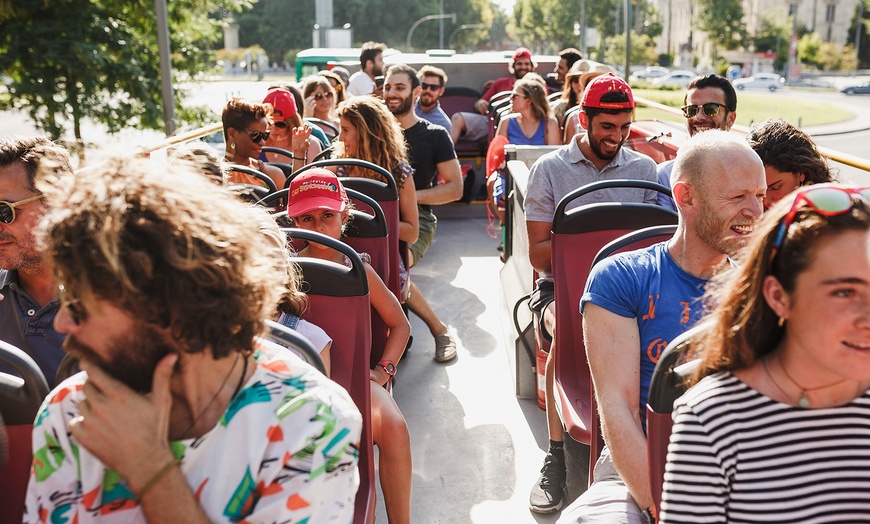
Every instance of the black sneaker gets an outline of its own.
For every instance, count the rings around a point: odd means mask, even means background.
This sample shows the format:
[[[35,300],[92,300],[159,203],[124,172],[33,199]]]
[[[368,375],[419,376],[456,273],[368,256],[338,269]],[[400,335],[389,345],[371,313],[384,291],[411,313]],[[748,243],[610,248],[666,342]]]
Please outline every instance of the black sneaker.
[[[532,512],[543,514],[557,512],[562,508],[565,499],[566,477],[566,469],[564,455],[548,453],[545,459],[540,476],[530,493],[529,507]]]

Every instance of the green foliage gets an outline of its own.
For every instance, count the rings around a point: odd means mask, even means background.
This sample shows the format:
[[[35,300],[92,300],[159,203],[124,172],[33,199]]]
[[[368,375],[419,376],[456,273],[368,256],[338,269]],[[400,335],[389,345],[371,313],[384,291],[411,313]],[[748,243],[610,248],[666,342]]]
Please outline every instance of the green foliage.
[[[673,63],[674,57],[673,53],[670,52],[666,53],[662,53],[658,55],[657,62],[659,66],[666,67],[670,67]]]
[[[788,58],[788,49],[792,28],[792,24],[791,20],[787,15],[787,11],[784,7],[780,6],[769,9],[762,16],[761,27],[759,32],[752,40],[758,52],[772,52],[777,54],[773,65],[775,70],[782,70],[786,65]]]
[[[651,38],[645,35],[639,35],[633,33],[631,37],[631,64],[638,65],[650,65],[655,63],[658,56],[655,51],[655,45]],[[617,35],[609,37],[605,40],[606,49],[605,54],[605,62],[611,64],[620,64],[624,63],[625,57],[625,35]]]
[[[745,26],[742,21],[744,13],[741,0],[698,0],[697,7],[698,26],[700,30],[706,33],[715,46],[720,45],[726,49],[736,49],[742,45],[746,38]]]
[[[855,49],[853,45],[841,45],[834,42],[824,42],[819,51],[819,66],[822,70],[829,71],[851,71],[857,68],[857,59],[855,53]]]
[[[578,47],[579,39],[574,33],[574,23],[580,21],[583,0],[518,0],[514,7],[512,29],[516,38],[537,50],[548,52],[555,52],[565,47]],[[617,0],[585,0],[587,27],[599,28],[599,34],[603,38],[614,34],[615,20]],[[622,28],[622,17],[618,23]]]
[[[10,99],[0,107],[25,110],[41,130],[58,139],[70,126],[77,141],[82,141],[81,126],[85,118],[105,124],[111,133],[130,127],[158,129],[163,128],[160,74],[156,22],[152,3],[147,1],[129,2],[106,0],[45,0],[36,2],[14,2],[15,10],[1,9],[4,17],[0,18],[0,69],[13,80],[9,86]],[[219,22],[207,18],[210,10],[239,8],[241,1],[176,0],[168,3],[173,68],[177,76],[192,77],[210,68],[208,45],[218,36]],[[175,100],[180,110],[182,96]]]
[[[804,64],[816,67],[820,67],[820,52],[823,41],[818,33],[810,33],[802,36],[798,41],[797,51],[800,62]]]
[[[870,8],[866,0],[859,0],[855,7],[855,12],[850,24],[850,28],[847,39],[847,44],[856,45],[855,34],[856,23],[860,13],[863,11],[859,32],[860,43],[859,50],[860,57],[858,57],[859,67],[863,69],[870,67],[870,36],[867,35],[870,33]],[[862,10],[859,4],[864,4]]]

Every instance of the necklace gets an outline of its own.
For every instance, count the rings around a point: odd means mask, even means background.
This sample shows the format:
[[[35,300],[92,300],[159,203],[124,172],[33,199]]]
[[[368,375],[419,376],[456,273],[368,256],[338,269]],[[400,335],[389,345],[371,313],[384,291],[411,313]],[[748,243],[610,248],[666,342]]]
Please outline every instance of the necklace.
[[[784,365],[782,356],[782,352],[779,352],[778,359],[781,367],[787,379],[800,389],[800,393],[797,402],[798,406],[805,409],[810,408],[810,402],[808,397],[808,393],[832,387],[840,384],[846,381],[846,379],[842,378],[832,383],[821,386],[810,388],[803,387],[795,380],[790,375]]]
[[[238,362],[239,358],[237,357],[234,361],[230,370],[224,379],[220,387],[204,407],[194,419],[178,440],[184,440],[197,423],[204,415],[208,409],[215,401],[228,382]],[[242,380],[243,382],[247,367],[247,359],[245,357],[244,368],[242,375]],[[234,398],[242,384],[242,383],[241,380],[233,396]]]
[[[790,400],[791,396],[787,393],[784,390],[775,379],[774,379],[769,371],[766,360],[762,360],[762,365],[765,372],[770,380],[783,395],[785,398]]]

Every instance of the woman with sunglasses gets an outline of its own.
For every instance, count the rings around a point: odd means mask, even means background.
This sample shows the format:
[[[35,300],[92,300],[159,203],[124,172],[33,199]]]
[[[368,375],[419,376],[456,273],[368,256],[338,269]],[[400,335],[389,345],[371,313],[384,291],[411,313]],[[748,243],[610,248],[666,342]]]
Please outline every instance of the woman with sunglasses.
[[[598,71],[584,72],[570,78],[573,82],[571,85],[572,92],[576,93],[577,100],[574,107],[579,104],[586,87],[591,80],[605,73]],[[562,140],[563,145],[569,143],[582,128],[579,122],[579,111],[575,111],[566,117],[563,124],[564,130]]]
[[[332,71],[326,70],[318,71],[317,75],[326,78],[332,87],[335,94],[334,103],[336,107],[346,99],[345,90],[344,85],[340,76]]]
[[[767,209],[800,186],[836,181],[837,179],[811,138],[798,128],[781,119],[770,118],[751,128],[747,138],[750,145],[760,157],[764,165],[767,179],[767,192],[764,202],[764,208]]]
[[[281,88],[269,90],[263,101],[264,104],[269,104],[273,107],[271,133],[266,142],[267,146],[283,149],[291,153],[292,157],[276,152],[261,153],[260,159],[265,161],[292,164],[294,171],[302,168],[310,160],[315,158],[322,150],[320,141],[312,138],[312,129],[304,124],[298,113],[294,95],[291,91]]]
[[[307,118],[315,118],[332,124],[337,127],[339,123],[338,119],[335,114],[336,103],[335,100],[335,91],[327,78],[320,76],[311,76],[305,81],[303,89],[303,95],[305,102],[304,116]],[[314,121],[327,135],[335,131]]]
[[[716,306],[710,314],[712,327],[701,335],[694,348],[702,358],[696,380],[704,377],[675,403],[660,522],[671,523],[870,522],[870,314],[870,190],[825,184],[804,188],[774,205],[764,216],[744,254],[741,266],[730,272],[710,296]]]
[[[254,169],[263,173],[273,180],[278,188],[284,187],[285,177],[282,170],[274,166],[267,165],[258,158],[270,135],[269,126],[273,110],[270,105],[253,103],[237,97],[230,100],[225,107],[222,113],[223,132],[227,147],[225,159],[230,163]],[[236,171],[230,171],[229,182],[263,186],[263,182],[250,175]]]

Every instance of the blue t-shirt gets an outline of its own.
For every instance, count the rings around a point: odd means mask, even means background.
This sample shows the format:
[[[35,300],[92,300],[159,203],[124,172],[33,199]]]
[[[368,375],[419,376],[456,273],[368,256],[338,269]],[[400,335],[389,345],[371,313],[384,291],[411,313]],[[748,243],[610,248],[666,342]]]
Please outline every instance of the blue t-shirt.
[[[645,409],[651,378],[659,357],[670,341],[694,325],[702,314],[702,297],[707,281],[690,274],[678,266],[668,253],[666,241],[644,249],[615,255],[604,260],[594,267],[587,282],[580,304],[581,313],[587,302],[591,302],[615,314],[628,318],[636,318],[640,337],[640,403],[642,418],[645,428]]]

